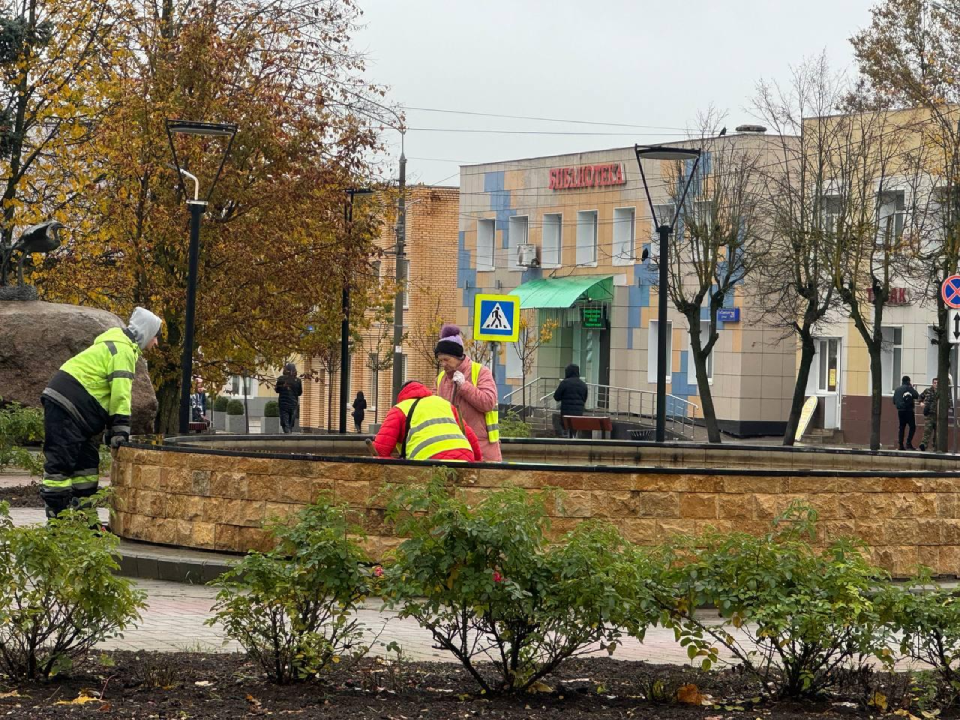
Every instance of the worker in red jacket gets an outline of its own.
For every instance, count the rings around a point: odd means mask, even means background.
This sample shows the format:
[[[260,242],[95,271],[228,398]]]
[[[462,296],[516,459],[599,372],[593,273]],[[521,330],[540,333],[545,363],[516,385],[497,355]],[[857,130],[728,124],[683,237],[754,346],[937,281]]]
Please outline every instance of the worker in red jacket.
[[[448,401],[434,395],[421,383],[409,380],[401,388],[397,403],[388,413],[372,444],[380,457],[390,457],[395,450],[401,458],[415,460],[438,460],[478,462],[482,459],[478,440],[472,429],[462,423],[456,410]]]

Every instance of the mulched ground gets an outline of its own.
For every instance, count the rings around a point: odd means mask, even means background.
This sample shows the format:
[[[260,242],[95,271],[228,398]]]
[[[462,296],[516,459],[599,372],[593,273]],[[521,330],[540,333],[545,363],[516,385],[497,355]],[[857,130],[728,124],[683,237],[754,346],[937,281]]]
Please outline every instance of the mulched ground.
[[[549,690],[521,697],[482,696],[458,665],[430,663],[392,663],[366,658],[359,666],[326,680],[281,687],[266,682],[257,668],[240,655],[180,654],[112,652],[113,667],[99,665],[93,655],[87,667],[75,669],[70,677],[43,683],[12,685],[0,679],[0,715],[16,718],[90,717],[105,718],[235,718],[271,715],[354,720],[411,720],[415,718],[584,718],[657,718],[677,720],[736,718],[791,719],[877,717],[880,713],[865,703],[879,689],[890,701],[889,712],[907,704],[918,717],[935,717],[910,697],[912,681],[908,675],[876,674],[866,682],[854,678],[834,697],[815,702],[795,703],[756,702],[757,685],[734,670],[705,673],[689,668],[600,659],[569,662],[559,675],[548,678]],[[691,684],[713,703],[708,706],[694,706],[677,702],[678,690]],[[892,717],[911,717],[903,709]],[[939,717],[958,717],[950,710]]]
[[[34,481],[29,484],[10,487],[0,487],[0,501],[7,501],[11,507],[18,508],[23,508],[44,507],[44,504],[39,494],[39,483]]]

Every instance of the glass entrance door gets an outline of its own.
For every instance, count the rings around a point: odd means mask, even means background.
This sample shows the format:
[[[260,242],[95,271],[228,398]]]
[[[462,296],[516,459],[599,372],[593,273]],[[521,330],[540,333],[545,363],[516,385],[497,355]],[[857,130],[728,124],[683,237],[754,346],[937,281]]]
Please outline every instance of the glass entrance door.
[[[841,346],[839,338],[818,338],[816,342],[817,382],[817,395],[821,397],[824,405],[824,429],[835,429],[841,427],[841,388],[842,380],[841,375],[840,352]]]

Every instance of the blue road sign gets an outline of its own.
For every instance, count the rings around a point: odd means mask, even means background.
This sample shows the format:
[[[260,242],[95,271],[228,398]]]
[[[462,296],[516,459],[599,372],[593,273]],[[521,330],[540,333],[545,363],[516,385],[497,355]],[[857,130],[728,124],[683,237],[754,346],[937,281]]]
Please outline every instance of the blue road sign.
[[[516,342],[519,335],[519,313],[520,297],[512,295],[498,295],[478,294],[475,301],[474,316],[474,339],[482,341]]]
[[[953,308],[960,308],[960,275],[955,274],[946,278],[942,285],[942,298],[947,306]]]

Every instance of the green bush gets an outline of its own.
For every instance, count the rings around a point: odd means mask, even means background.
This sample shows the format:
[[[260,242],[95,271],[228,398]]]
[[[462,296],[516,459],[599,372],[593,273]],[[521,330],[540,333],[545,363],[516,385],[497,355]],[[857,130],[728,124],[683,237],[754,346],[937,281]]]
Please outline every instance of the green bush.
[[[519,438],[528,438],[532,437],[532,431],[530,425],[521,419],[513,412],[501,413],[499,424],[500,432],[502,437]]]
[[[90,530],[90,515],[81,511],[69,511],[47,524],[15,527],[10,519],[7,503],[0,503],[0,668],[11,678],[46,678],[70,667],[74,658],[86,653],[97,643],[120,634],[125,627],[140,617],[139,612],[145,605],[145,594],[132,589],[132,582],[116,575],[118,538],[109,534],[97,534]]]
[[[275,400],[271,400],[266,403],[264,407],[264,417],[276,418],[279,417],[279,403]]]
[[[13,403],[0,409],[0,471],[9,466],[22,467],[33,475],[42,474],[43,456],[38,457],[21,446],[27,444],[36,444],[42,442],[44,435],[43,414],[41,410],[30,408],[25,408],[18,404]]]
[[[244,414],[244,405],[242,401],[235,399],[231,399],[227,404],[226,411],[228,415],[238,416]]]
[[[404,617],[412,617],[431,634],[437,646],[452,653],[484,691],[522,691],[530,689],[565,660],[583,652],[587,646],[599,642],[612,653],[625,625],[641,637],[652,603],[644,590],[645,561],[608,525],[584,523],[554,546],[546,542],[545,494],[529,495],[522,489],[507,489],[492,493],[475,507],[469,507],[458,491],[446,488],[442,472],[428,486],[399,488],[389,502],[387,514],[401,536],[407,537],[396,552],[396,561],[384,574],[383,598]]]
[[[228,398],[224,396],[219,395],[215,397],[213,407],[216,412],[226,412],[228,406],[229,400]]]
[[[891,638],[889,626],[884,622],[883,604],[876,596],[877,582],[889,580],[884,572],[866,561],[858,544],[847,540],[836,541],[823,550],[814,549],[804,538],[815,533],[816,511],[796,503],[774,522],[770,533],[760,537],[741,532],[725,533],[711,532],[676,542],[661,584],[668,625],[672,625],[691,659],[703,658],[703,667],[709,669],[722,645],[741,662],[745,671],[760,679],[764,691],[782,697],[815,696],[840,681],[840,669],[865,667],[871,658],[893,662],[887,644]],[[719,624],[696,614],[696,607],[715,605],[723,621]]]
[[[315,676],[346,660],[358,660],[368,649],[358,643],[361,635],[358,622],[350,617],[369,590],[363,554],[357,543],[347,535],[355,530],[347,524],[345,506],[334,505],[325,497],[301,511],[294,525],[273,524],[271,530],[278,543],[273,552],[250,553],[212,584],[220,588],[214,608],[216,615],[207,623],[221,622],[227,635],[237,640],[273,681],[282,684]]]

